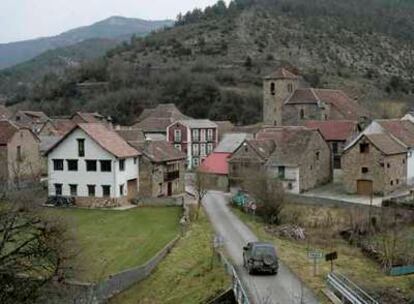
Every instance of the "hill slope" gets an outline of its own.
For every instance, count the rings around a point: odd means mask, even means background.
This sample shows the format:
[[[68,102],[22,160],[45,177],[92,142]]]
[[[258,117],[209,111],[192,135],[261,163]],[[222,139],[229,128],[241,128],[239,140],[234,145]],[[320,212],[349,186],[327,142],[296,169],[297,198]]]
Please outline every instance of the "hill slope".
[[[171,25],[171,21],[149,21],[137,19],[118,17],[112,17],[88,26],[77,28],[63,33],[57,36],[4,44],[0,44],[0,69],[6,68],[28,60],[46,51],[57,48],[76,44],[86,40],[95,38],[116,39],[134,34],[139,35],[145,35],[152,31],[166,26]]]
[[[63,114],[70,109],[97,110],[116,117],[121,123],[130,123],[144,107],[162,102],[174,102],[185,114],[196,117],[209,117],[213,119],[229,119],[236,123],[252,123],[261,120],[262,87],[262,77],[281,65],[300,72],[312,86],[342,89],[369,108],[381,114],[391,108],[390,99],[413,101],[414,77],[414,8],[410,1],[396,0],[278,0],[234,0],[228,8],[222,1],[204,11],[196,10],[179,17],[175,27],[154,33],[144,38],[137,38],[108,52],[105,59],[93,64],[82,65],[77,71],[70,71],[57,80],[52,76],[36,85],[25,98],[31,101],[30,105],[57,114]],[[86,79],[109,82],[109,92],[83,97],[73,84]]]

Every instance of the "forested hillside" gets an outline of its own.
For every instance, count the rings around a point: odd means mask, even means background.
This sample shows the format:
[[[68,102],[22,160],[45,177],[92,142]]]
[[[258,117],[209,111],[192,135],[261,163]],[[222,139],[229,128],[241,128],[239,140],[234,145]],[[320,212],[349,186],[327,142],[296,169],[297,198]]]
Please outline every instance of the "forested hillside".
[[[121,123],[131,123],[144,107],[166,102],[176,103],[183,112],[194,117],[209,117],[213,119],[230,119],[236,123],[253,123],[261,119],[261,78],[272,70],[282,65],[302,74],[311,86],[345,89],[348,94],[380,115],[398,115],[400,110],[406,110],[395,101],[414,102],[414,6],[410,0],[255,0],[234,0],[228,7],[221,1],[203,11],[197,10],[178,16],[175,27],[154,33],[144,38],[136,38],[108,52],[104,58],[83,64],[78,68],[69,70],[61,77],[49,75],[35,84],[29,83],[20,84],[21,90],[9,96],[9,103],[26,101],[25,106],[42,109],[54,115],[77,109],[98,110],[114,117]],[[109,82],[109,91],[95,96],[83,96],[76,88],[76,84],[85,80]]]

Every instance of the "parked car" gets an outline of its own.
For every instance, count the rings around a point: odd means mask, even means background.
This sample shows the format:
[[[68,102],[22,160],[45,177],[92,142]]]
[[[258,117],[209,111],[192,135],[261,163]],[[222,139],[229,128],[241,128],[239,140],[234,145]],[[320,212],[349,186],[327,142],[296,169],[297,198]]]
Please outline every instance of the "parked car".
[[[256,271],[261,272],[269,272],[272,274],[277,274],[279,266],[278,259],[275,248],[272,244],[263,242],[250,242],[245,246],[243,248],[243,265],[247,270],[251,274]]]

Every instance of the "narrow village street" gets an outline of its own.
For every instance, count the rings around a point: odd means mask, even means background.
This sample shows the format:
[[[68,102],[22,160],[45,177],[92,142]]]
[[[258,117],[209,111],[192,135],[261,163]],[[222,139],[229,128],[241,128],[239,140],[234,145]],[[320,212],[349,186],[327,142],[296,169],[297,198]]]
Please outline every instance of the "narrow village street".
[[[280,261],[279,272],[276,276],[266,275],[249,275],[243,267],[242,248],[248,241],[255,241],[258,239],[251,230],[239,219],[232,212],[227,205],[227,199],[225,193],[214,191],[210,191],[205,197],[203,203],[204,207],[217,234],[224,238],[224,246],[228,255],[230,256],[239,274],[250,297],[254,304],[297,304],[302,303],[306,304],[319,303],[315,296],[285,264]]]

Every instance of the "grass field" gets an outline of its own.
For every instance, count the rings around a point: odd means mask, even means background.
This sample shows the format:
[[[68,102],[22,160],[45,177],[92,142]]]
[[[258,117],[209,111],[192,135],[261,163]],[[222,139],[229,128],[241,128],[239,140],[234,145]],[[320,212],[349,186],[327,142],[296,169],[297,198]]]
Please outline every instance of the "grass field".
[[[212,243],[213,233],[207,220],[203,214],[197,222],[192,224],[186,236],[180,240],[172,251],[159,265],[153,274],[146,280],[134,286],[128,290],[122,293],[110,301],[111,304],[135,304],[139,303],[158,304],[182,304],[203,303],[208,299],[218,294],[229,287],[231,283],[229,278],[225,273],[222,265],[216,260],[213,268],[210,269],[212,253]]]
[[[71,209],[47,209],[48,213],[65,221],[73,232],[79,252],[74,261],[74,277],[79,280],[86,281],[99,281],[111,274],[145,263],[175,237],[179,232],[179,218],[181,214],[180,208],[171,207],[159,208],[137,208],[126,211]]]
[[[350,245],[342,239],[333,234],[323,241],[310,237],[304,241],[297,241],[289,239],[277,237],[266,232],[264,228],[266,226],[258,219],[253,219],[251,215],[246,214],[237,209],[232,209],[244,222],[248,224],[260,239],[272,242],[276,245],[277,250],[280,257],[302,280],[316,292],[324,304],[327,300],[321,292],[325,285],[326,276],[330,270],[330,263],[323,260],[319,265],[319,274],[314,277],[312,264],[306,255],[310,249],[322,251],[325,254],[332,251],[338,251],[338,259],[335,263],[335,270],[346,275],[358,284],[375,296],[386,297],[401,296],[401,298],[409,298],[414,297],[414,275],[399,277],[393,277],[385,275],[377,263],[364,256],[359,248]],[[401,303],[396,297],[395,302],[387,297],[383,303]],[[312,216],[310,209],[307,214],[308,218]],[[311,228],[304,231],[310,232]],[[333,213],[337,212],[333,209]]]

